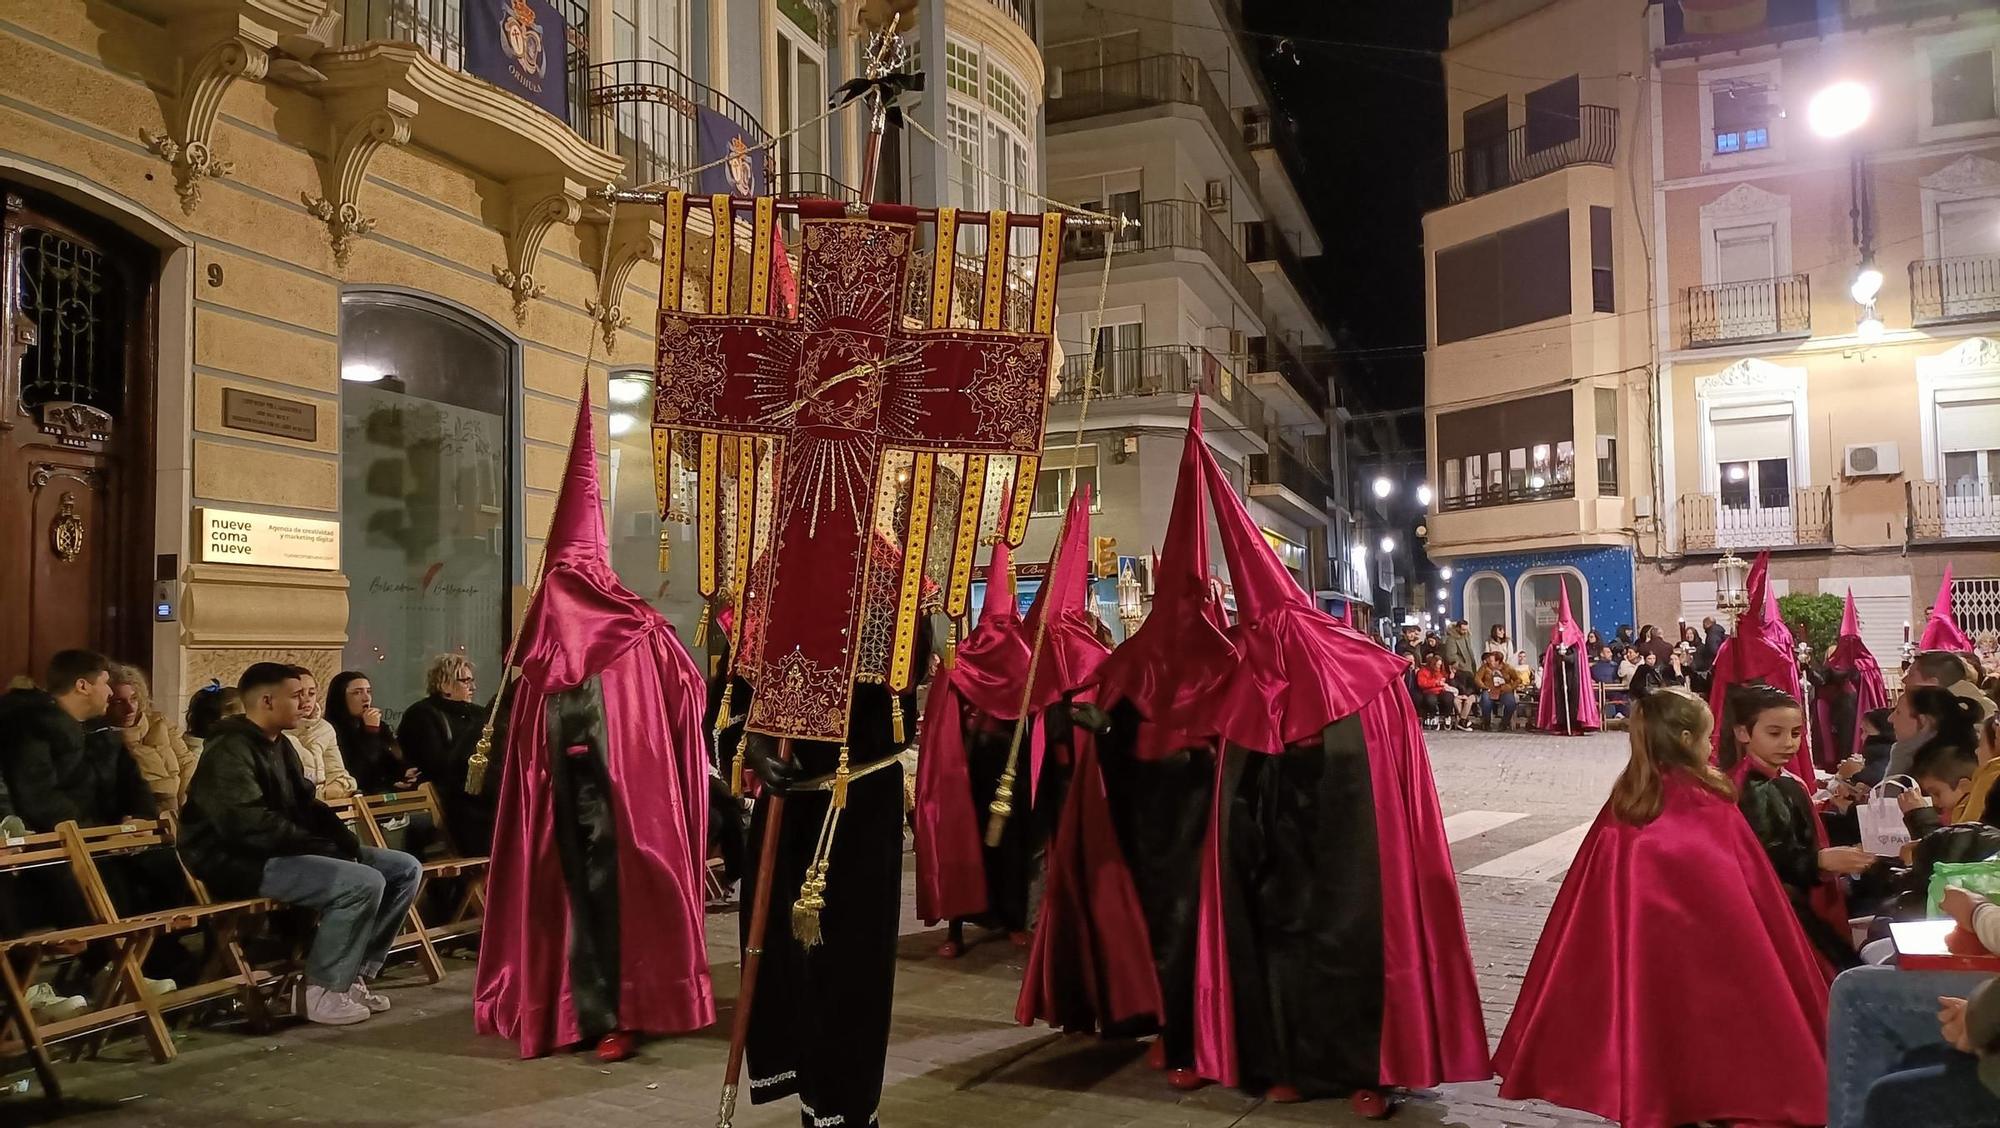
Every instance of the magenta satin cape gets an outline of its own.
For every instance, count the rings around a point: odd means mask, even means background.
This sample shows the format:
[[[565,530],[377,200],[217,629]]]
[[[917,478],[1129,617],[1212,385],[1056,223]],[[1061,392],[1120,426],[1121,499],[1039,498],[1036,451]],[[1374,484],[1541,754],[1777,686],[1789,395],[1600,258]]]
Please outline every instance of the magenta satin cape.
[[[1495,1060],[1505,1099],[1540,1099],[1603,1116],[1629,1128],[1660,1128],[1711,1120],[1817,1126],[1827,1121],[1826,986],[1811,969],[1813,953],[1762,850],[1733,803],[1682,774],[1668,778],[1663,814],[1645,827],[1631,826],[1604,810],[1581,845],[1545,926]]]
[[[1750,569],[1746,586],[1749,607],[1738,620],[1736,632],[1721,645],[1713,667],[1709,703],[1715,722],[1711,743],[1718,748],[1727,716],[1726,701],[1730,687],[1758,680],[1803,701],[1792,635],[1775,613],[1768,584],[1769,552],[1760,552]],[[1788,766],[1806,787],[1809,796],[1819,789],[1812,773],[1810,719],[1805,717],[1808,731],[1802,735],[1803,754],[1793,757]]]
[[[1333,721],[1359,713],[1367,746],[1377,829],[1383,928],[1384,1002],[1379,1081],[1384,1085],[1418,1088],[1491,1076],[1482,1008],[1434,780],[1417,716],[1402,683],[1403,661],[1315,606],[1279,563],[1205,445],[1198,451],[1242,619],[1231,635],[1238,656],[1214,702],[1217,736],[1227,745],[1276,756],[1289,744],[1315,738]],[[1229,1085],[1239,1083],[1220,891],[1219,804],[1211,819],[1204,869],[1197,941],[1196,1068],[1203,1076]]]
[[[1839,636],[1826,664],[1830,670],[1846,672],[1849,691],[1839,699],[1840,704],[1852,699],[1855,716],[1850,747],[1834,750],[1838,759],[1860,754],[1867,735],[1862,715],[1887,704],[1886,688],[1878,662],[1859,635],[1858,614],[1851,590],[1849,589]],[[1816,706],[1816,719],[1822,732],[1830,735],[1837,731],[1832,722],[1831,710],[1836,702],[1821,694]]]
[[[1558,665],[1562,660],[1557,647],[1566,645],[1572,648],[1571,662],[1576,666],[1579,689],[1576,716],[1581,731],[1596,731],[1601,728],[1601,717],[1595,685],[1589,671],[1590,656],[1583,651],[1584,634],[1574,619],[1566,586],[1559,587],[1559,616],[1551,637],[1551,643],[1543,655],[1541,689],[1537,711],[1537,727],[1543,731],[1556,731],[1563,723],[1557,698],[1559,692]]]
[[[1046,855],[1044,893],[1016,1006],[1016,1020],[1025,1025],[1040,1020],[1063,1029],[1088,1030],[1163,1011],[1145,918],[1115,831],[1091,733],[1080,724],[1071,728],[1074,757],[1070,781]],[[1064,535],[1022,628],[1032,641],[1035,623],[1046,614],[1048,626],[1035,681],[1034,714],[1059,705],[1065,693],[1093,700],[1090,687],[1110,652],[1095,635],[1085,587],[1090,561],[1089,490],[1072,495]]]
[[[652,1034],[678,1034],[711,1025],[716,1017],[705,946],[703,880],[706,839],[706,758],[701,726],[705,682],[664,618],[620,584],[608,566],[587,387],[545,557],[543,581],[525,617],[516,660],[521,670],[511,708],[475,988],[475,1025],[479,1032],[514,1039],[524,1057],[538,1056],[580,1040],[567,971],[570,907],[553,831],[552,787],[546,768],[545,719],[548,697],[598,676],[604,701],[609,769],[617,821],[620,950],[618,1021],[622,1029]]]
[[[953,663],[935,676],[925,704],[915,795],[916,896],[918,916],[927,924],[979,915],[990,906],[981,844],[984,831],[974,807],[962,723],[967,705],[1005,722],[1017,718],[1030,657],[1016,602],[1009,548],[1002,539],[994,545],[986,574],[987,592],[979,621],[958,648]],[[1030,729],[1038,746],[1041,734],[1038,724]],[[1038,753],[1031,747],[1030,762],[1038,762]]]
[[[1919,650],[1943,650],[1964,653],[1974,649],[1972,642],[1955,621],[1952,600],[1952,566],[1947,562],[1939,590],[1929,611],[1919,642]]]

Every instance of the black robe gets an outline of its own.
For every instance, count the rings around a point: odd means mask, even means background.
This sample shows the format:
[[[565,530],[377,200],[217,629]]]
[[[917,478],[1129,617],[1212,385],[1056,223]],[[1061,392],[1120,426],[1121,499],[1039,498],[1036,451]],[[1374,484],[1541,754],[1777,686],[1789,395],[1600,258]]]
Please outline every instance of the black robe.
[[[619,1028],[620,930],[618,883],[618,827],[612,799],[615,789],[609,773],[601,682],[594,676],[573,689],[553,695],[547,703],[545,760],[551,780],[553,831],[570,910],[569,942],[566,951],[570,990],[582,1039],[586,1045]],[[491,765],[488,778],[497,775],[498,765]]]
[[[776,851],[770,908],[747,1045],[747,1090],[753,1105],[798,1095],[803,1128],[864,1128],[873,1122],[882,1090],[889,1033],[901,909],[905,812],[902,768],[890,765],[852,782],[832,849],[821,917],[822,943],[808,949],[794,939],[789,915],[814,852],[832,792],[802,791],[786,797]],[[849,726],[849,770],[858,770],[900,754],[906,743],[893,740],[890,694],[881,684],[856,685]],[[805,779],[831,774],[839,757],[837,745],[798,741],[791,746]],[[766,792],[754,807],[749,842],[761,850],[772,797]],[[906,737],[914,735],[917,696],[901,695]],[[755,903],[757,866],[745,866],[743,904]],[[920,632],[915,669],[928,669],[928,634]],[[739,915],[739,935],[747,945],[750,911]],[[739,687],[734,707],[745,712],[750,704]]]
[[[1860,960],[1849,937],[1837,933],[1815,910],[1809,898],[1822,879],[1818,859],[1818,837],[1812,821],[1818,817],[1796,778],[1772,777],[1749,771],[1738,794],[1738,805],[1771,862],[1809,942],[1837,971],[1859,966]]]
[[[1277,757],[1230,746],[1223,769],[1224,910],[1242,1086],[1250,1091],[1287,1083],[1307,1096],[1342,1094],[1379,1083],[1384,1002],[1383,909],[1371,770],[1360,717],[1355,714],[1326,726],[1318,741],[1293,744]]]
[[[1167,1069],[1194,1068],[1196,957],[1201,862],[1214,791],[1215,754],[1206,747],[1184,748],[1159,761],[1140,760],[1135,754],[1142,721],[1136,708],[1122,700],[1108,714],[1084,715],[1097,729],[1098,761],[1115,830],[1145,918],[1163,1005],[1160,1039]]]
[[[1540,693],[1553,695],[1552,699],[1555,703],[1557,731],[1573,735],[1584,731],[1581,716],[1581,694],[1595,692],[1594,682],[1586,675],[1577,647],[1558,647],[1553,666],[1555,677],[1541,688]],[[1544,668],[1550,667],[1545,661]]]
[[[1005,821],[999,846],[986,845],[984,837],[993,801],[1011,749],[1015,722],[997,720],[966,706],[961,724],[974,812],[981,839],[982,860],[988,895],[988,911],[969,922],[1013,933],[1026,932],[1032,924],[1032,898],[1067,785],[1071,765],[1070,722],[1065,704],[1048,709],[1040,719],[1044,744],[1043,768],[1030,804],[1027,777],[1032,768],[1029,734],[1024,733],[1012,801],[1017,812],[1028,810],[1028,817],[1010,817]]]

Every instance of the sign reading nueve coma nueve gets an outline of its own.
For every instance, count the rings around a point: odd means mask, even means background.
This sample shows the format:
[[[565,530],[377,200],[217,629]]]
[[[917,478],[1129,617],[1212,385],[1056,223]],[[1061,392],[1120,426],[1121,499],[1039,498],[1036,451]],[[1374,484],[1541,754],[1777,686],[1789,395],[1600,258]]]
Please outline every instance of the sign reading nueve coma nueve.
[[[196,559],[201,562],[335,571],[340,568],[339,526],[337,522],[270,514],[248,513],[200,507],[196,511]]]

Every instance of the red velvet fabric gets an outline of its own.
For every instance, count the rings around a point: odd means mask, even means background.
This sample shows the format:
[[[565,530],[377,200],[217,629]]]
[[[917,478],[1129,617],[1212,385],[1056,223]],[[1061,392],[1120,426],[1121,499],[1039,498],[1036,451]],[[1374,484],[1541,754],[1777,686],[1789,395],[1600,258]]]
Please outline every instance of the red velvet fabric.
[[[475,1025],[480,1032],[514,1039],[526,1058],[577,1042],[580,1036],[566,970],[570,908],[553,832],[552,788],[546,766],[545,721],[548,698],[597,676],[601,684],[618,839],[620,1028],[650,1034],[676,1034],[709,1026],[716,1018],[704,938],[707,761],[701,725],[704,680],[662,616],[619,583],[608,562],[587,388],[545,556],[543,581],[525,617],[516,660],[521,669],[511,708],[475,989]]]
[[[1929,611],[1919,642],[1919,650],[1943,650],[1968,653],[1974,649],[1972,642],[1955,621],[1952,600],[1952,565],[1947,562],[1938,592]]]
[[[1585,635],[1573,617],[1566,584],[1559,587],[1558,621],[1552,634],[1551,643],[1543,655],[1541,689],[1537,710],[1537,727],[1543,731],[1555,731],[1562,727],[1561,703],[1557,695],[1559,684],[1559,664],[1564,661],[1558,648],[1564,645],[1573,648],[1568,661],[1574,665],[1579,689],[1576,713],[1582,731],[1595,731],[1601,728],[1601,715],[1595,685],[1589,670],[1591,658],[1583,649]]]
[[[1847,693],[1838,696],[1823,694],[1818,698],[1815,720],[1823,733],[1831,734],[1837,731],[1832,722],[1831,708],[1854,709],[1850,747],[1833,750],[1837,759],[1860,754],[1867,734],[1861,718],[1868,712],[1886,705],[1888,700],[1885,683],[1878,662],[1859,635],[1858,615],[1851,590],[1849,589],[1838,639],[1826,663],[1829,670],[1847,674]]]
[[[1768,583],[1769,552],[1761,552],[1752,564],[1746,584],[1749,608],[1739,617],[1735,633],[1724,642],[1713,665],[1709,704],[1716,723],[1711,739],[1718,748],[1727,716],[1726,703],[1730,687],[1759,680],[1791,695],[1794,699],[1804,701],[1791,634],[1776,614]],[[1789,767],[1812,795],[1818,791],[1808,751],[1790,760]],[[1804,736],[1803,749],[1811,749],[1810,730]]]
[[[1495,1060],[1504,1099],[1539,1099],[1594,1113],[1631,1128],[1663,1128],[1704,1121],[1813,1125],[1826,1123],[1826,983],[1811,970],[1813,954],[1767,859],[1733,803],[1680,773],[1667,779],[1664,812],[1646,826],[1632,826],[1604,809],[1578,852],[1543,931]]]

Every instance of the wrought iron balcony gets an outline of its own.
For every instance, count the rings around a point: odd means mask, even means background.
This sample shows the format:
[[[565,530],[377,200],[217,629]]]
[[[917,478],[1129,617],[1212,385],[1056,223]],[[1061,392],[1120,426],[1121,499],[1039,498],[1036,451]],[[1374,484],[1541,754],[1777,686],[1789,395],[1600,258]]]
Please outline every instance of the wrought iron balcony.
[[[1063,68],[1061,96],[1047,100],[1046,114],[1049,125],[1080,121],[1093,117],[1171,104],[1200,106],[1209,121],[1223,150],[1235,161],[1246,182],[1257,184],[1257,170],[1240,125],[1198,56],[1165,54],[1121,62]],[[1048,52],[1051,65],[1064,66],[1064,52],[1059,49]],[[1085,45],[1095,51],[1095,43]]]
[[[1104,350],[1100,355],[1103,362],[1093,400],[1115,400],[1199,393],[1232,414],[1246,430],[1261,436],[1265,430],[1265,408],[1242,376],[1221,358],[1199,346],[1176,345]],[[1087,351],[1066,356],[1061,372],[1062,389],[1053,402],[1060,404],[1081,403],[1093,358]]]
[[[1541,127],[1525,125],[1511,129],[1501,138],[1489,143],[1472,145],[1450,152],[1447,165],[1448,203],[1455,204],[1579,164],[1610,164],[1615,156],[1619,112],[1610,106],[1580,105],[1575,135],[1553,140],[1531,135],[1531,128],[1539,134]]]
[[[1321,507],[1336,494],[1332,484],[1321,469],[1279,441],[1273,440],[1267,453],[1252,456],[1249,461],[1250,481],[1253,485],[1274,485],[1286,488],[1315,507]]]
[[[995,7],[1008,16],[1031,37],[1035,35],[1035,6],[1032,0],[988,0]]]
[[[774,187],[774,194],[783,199],[813,198],[838,200],[854,203],[860,203],[860,193],[858,189],[847,185],[825,173],[787,172],[778,175]]]
[[[1938,541],[1960,539],[2000,539],[2000,480],[1988,478],[1961,478],[1953,481],[1913,481],[1906,484],[1908,503],[1908,538],[1913,542]]]
[[[462,0],[344,0],[344,18],[341,22],[343,46],[355,46],[378,41],[411,43],[445,67],[465,72],[465,15]],[[588,0],[550,0],[565,22],[563,52],[569,126],[579,134],[587,134],[590,8]]]
[[[1757,490],[1726,496],[1714,493],[1686,494],[1678,498],[1678,513],[1683,553],[1714,553],[1726,550],[1832,545],[1830,487],[1803,488]]]
[[[1254,373],[1277,372],[1311,407],[1314,414],[1322,418],[1330,407],[1325,381],[1308,366],[1290,342],[1282,337],[1266,336],[1252,339],[1249,357],[1249,370]]]
[[[1436,505],[1440,513],[1555,500],[1571,499],[1575,496],[1573,478],[1564,480],[1542,479],[1543,483],[1538,486],[1533,484],[1536,479],[1530,479],[1466,491],[1454,496],[1437,498]]]
[[[681,173],[722,155],[701,153],[699,118],[704,109],[723,116],[741,133],[750,148],[769,151],[770,137],[754,116],[738,103],[666,63],[654,60],[618,60],[589,67],[589,134],[594,143],[618,153],[627,160],[626,185],[666,183],[692,189],[694,179]]]
[[[1913,325],[1928,326],[1955,322],[2000,319],[2000,256],[1988,255],[1914,261],[1909,266]]]
[[[1689,348],[1807,337],[1811,335],[1811,301],[1809,277],[1801,273],[1788,276],[1754,281],[1690,287],[1684,292],[1682,306],[1684,341]]]
[[[1113,245],[1117,254],[1173,248],[1202,250],[1239,294],[1254,316],[1262,320],[1264,305],[1262,285],[1234,243],[1203,205],[1193,200],[1168,199],[1143,202],[1140,207],[1138,230],[1127,229]],[[1072,232],[1065,243],[1064,258],[1070,261],[1097,260],[1105,253],[1105,239],[1100,233]]]

